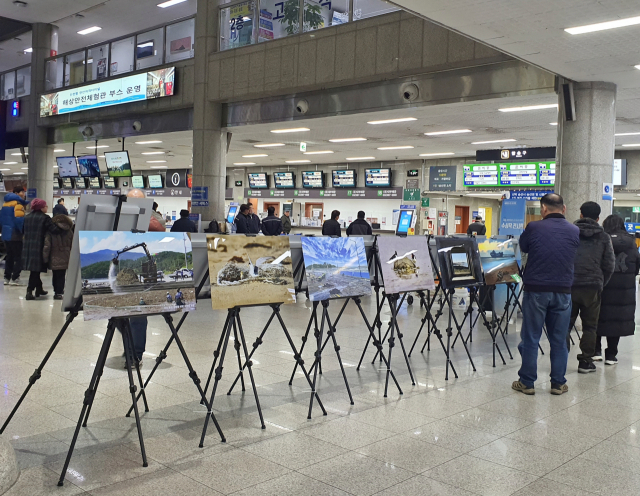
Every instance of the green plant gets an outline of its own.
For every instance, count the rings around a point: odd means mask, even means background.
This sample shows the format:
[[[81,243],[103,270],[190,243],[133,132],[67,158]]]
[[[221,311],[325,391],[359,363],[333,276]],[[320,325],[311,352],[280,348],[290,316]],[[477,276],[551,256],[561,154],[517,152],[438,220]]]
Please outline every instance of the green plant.
[[[289,35],[297,34],[299,30],[299,16],[300,0],[286,0],[283,9],[283,16],[279,21],[287,24],[285,28],[288,36]],[[304,31],[309,31],[314,30],[322,26],[324,19],[321,14],[321,6],[317,4],[312,4],[305,1],[304,12]]]

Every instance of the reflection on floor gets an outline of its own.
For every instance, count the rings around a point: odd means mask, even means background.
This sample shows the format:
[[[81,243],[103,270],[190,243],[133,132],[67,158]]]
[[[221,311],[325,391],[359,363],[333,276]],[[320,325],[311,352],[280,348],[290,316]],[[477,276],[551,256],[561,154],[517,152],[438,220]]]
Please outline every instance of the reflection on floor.
[[[84,322],[79,317],[71,326],[33,390],[4,434],[14,445],[23,474],[9,495],[81,494],[106,495],[244,494],[259,495],[424,495],[528,495],[637,494],[640,483],[640,337],[623,338],[617,367],[598,364],[596,374],[578,375],[574,348],[571,353],[568,375],[569,393],[558,397],[550,395],[548,345],[544,341],[536,396],[525,396],[509,389],[519,366],[516,331],[507,337],[516,358],[492,368],[490,335],[481,327],[470,347],[478,372],[473,372],[460,345],[452,353],[460,378],[444,381],[444,356],[435,340],[430,353],[414,352],[411,362],[417,383],[413,388],[398,345],[394,348],[393,365],[405,394],[401,397],[391,384],[389,398],[383,399],[384,371],[379,363],[371,364],[372,352],[359,372],[355,368],[368,335],[353,305],[344,315],[336,332],[356,405],[350,406],[332,346],[327,347],[319,391],[329,414],[324,418],[315,406],[313,420],[306,420],[310,389],[300,372],[288,387],[294,359],[282,331],[273,327],[255,357],[254,369],[267,428],[261,431],[252,392],[225,394],[237,370],[237,358],[228,357],[214,409],[229,442],[222,444],[211,425],[203,449],[197,448],[204,418],[203,407],[178,350],[174,346],[147,391],[151,412],[142,415],[149,466],[143,469],[133,419],[124,417],[130,403],[120,341],[113,345],[86,430],[82,428],[64,488],[55,487],[107,325],[105,321]],[[65,319],[51,297],[33,302],[24,301],[24,288],[0,287],[0,420],[4,421]],[[226,313],[212,312],[206,300],[188,318],[180,334],[200,378],[206,378]],[[143,374],[147,375],[170,334],[162,318],[151,318]],[[298,345],[310,312],[304,298],[297,304],[283,307],[282,314]],[[252,343],[268,316],[267,309],[241,310],[247,340]],[[400,326],[409,345],[416,334],[421,313],[417,303],[401,312]],[[337,315],[338,302],[331,302],[331,316]],[[313,360],[309,347],[304,354],[307,365]],[[368,298],[364,307],[373,312]]]

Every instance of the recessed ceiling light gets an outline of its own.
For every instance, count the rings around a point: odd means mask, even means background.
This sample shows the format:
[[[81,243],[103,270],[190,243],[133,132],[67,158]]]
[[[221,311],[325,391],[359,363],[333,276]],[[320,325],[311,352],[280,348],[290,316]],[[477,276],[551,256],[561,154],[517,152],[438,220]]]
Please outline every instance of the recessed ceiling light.
[[[102,28],[97,26],[93,26],[77,32],[77,33],[81,35],[85,35],[101,30]]]
[[[101,145],[97,146],[93,145],[94,146],[89,146],[85,148],[92,150],[90,149],[96,149],[107,148],[110,146],[108,145]]]
[[[153,140],[149,141],[141,141],[135,142],[135,144],[142,145],[151,144],[155,144],[162,143],[162,141],[158,140]]]
[[[3,165],[12,165],[17,164],[17,162],[4,162]]]
[[[0,171],[9,171],[12,169],[4,168],[0,168]]]
[[[350,157],[346,158],[347,161],[351,161],[366,160],[375,160],[375,157],[371,156],[366,156],[368,157]]]
[[[640,147],[640,143],[637,143],[633,144],[624,144],[621,146],[626,147]]]
[[[328,150],[324,151],[315,151],[305,152],[302,154],[307,155],[315,155],[328,154],[332,154],[335,152]]]
[[[629,133],[618,133],[614,135],[616,136],[629,136],[640,135],[640,132],[631,132]]]
[[[157,151],[155,152],[142,152],[141,155],[161,155],[166,153],[163,151]]]
[[[150,161],[146,161],[146,163],[165,163],[168,161],[164,160],[154,160]]]
[[[434,136],[443,135],[456,134],[469,133],[473,131],[469,129],[460,129],[458,130],[441,131],[435,132],[433,132],[423,133],[427,136]]]
[[[31,47],[26,49],[25,48],[24,53],[31,53],[33,52],[33,48]]]
[[[367,139],[365,138],[342,138],[338,139],[330,139],[329,142],[335,143],[354,142],[367,141]]]
[[[57,153],[65,152],[67,150],[61,149],[54,149],[54,152]]]
[[[12,153],[11,156],[20,156],[23,154],[21,153]]]
[[[151,169],[165,169],[168,167],[166,166],[150,166]]]
[[[28,170],[28,167],[23,167],[20,169],[24,170]]]
[[[395,150],[408,149],[412,149],[415,147],[411,146],[391,146],[387,147],[380,147],[376,149],[380,150],[384,150],[382,151],[389,150]]]
[[[284,162],[290,164],[303,163],[309,163],[312,161],[308,160],[289,160]]]
[[[279,147],[285,146],[285,144],[283,143],[272,143],[270,144],[264,144],[254,145],[254,147],[259,148]]]
[[[300,127],[302,128],[295,128],[283,129],[271,130],[271,133],[280,134],[288,133],[307,132],[311,130],[308,128]]]
[[[169,0],[156,5],[161,8],[165,8],[181,3],[185,2],[187,0]]]
[[[389,119],[383,120],[369,121],[368,124],[376,125],[385,124],[399,123],[403,122],[416,121],[417,119],[418,118],[408,117],[407,118],[403,118]]]
[[[587,25],[563,29],[568,33],[574,35],[587,33],[624,27],[640,24],[640,16],[635,17],[626,18],[609,21]]]
[[[428,153],[418,155],[421,157],[442,156],[448,156],[456,154],[453,152],[444,152],[442,153]]]
[[[492,140],[486,141],[472,142],[471,144],[477,145],[480,144],[503,143],[501,142],[513,142],[518,141],[515,139],[503,139],[499,140]]]
[[[553,126],[557,126],[558,124],[558,122],[550,122],[552,123],[548,123]]]
[[[13,175],[25,175],[25,173],[23,172],[14,172]]]
[[[243,166],[256,165],[255,163],[251,162],[247,162],[243,163],[234,163],[233,165],[239,166]]]
[[[544,109],[557,108],[559,104],[555,103],[556,104],[547,104],[539,105],[525,106],[517,107],[503,108],[497,109],[501,112],[517,112],[522,111],[539,110]]]
[[[56,165],[54,165],[53,168],[58,168],[58,166]]]
[[[251,155],[243,155],[242,158],[255,158],[268,157],[268,155],[266,154],[253,154]]]

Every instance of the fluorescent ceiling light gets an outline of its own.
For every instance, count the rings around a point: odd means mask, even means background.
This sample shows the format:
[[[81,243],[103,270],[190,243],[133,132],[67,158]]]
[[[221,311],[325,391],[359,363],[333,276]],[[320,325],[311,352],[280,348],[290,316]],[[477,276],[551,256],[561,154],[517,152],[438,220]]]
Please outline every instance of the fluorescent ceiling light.
[[[95,146],[89,146],[85,148],[92,150],[90,149],[96,149],[107,148],[110,146],[108,145],[101,145],[97,146],[93,145]]]
[[[166,153],[163,151],[159,151],[155,152],[142,152],[141,155],[160,155]]]
[[[383,120],[369,121],[368,124],[376,125],[385,124],[399,123],[403,122],[416,121],[417,119],[418,118],[408,117],[407,118],[403,118],[389,119]]]
[[[23,167],[20,169],[24,170],[28,170],[28,167]]]
[[[351,161],[366,160],[375,160],[375,157],[371,156],[367,156],[369,157],[350,157],[346,158],[347,161]]]
[[[25,173],[23,172],[14,172],[13,175],[25,175]]]
[[[54,149],[54,153],[59,153],[64,152],[67,150],[61,149]]]
[[[289,160],[284,162],[290,164],[303,163],[309,163],[312,161],[308,160]]]
[[[76,32],[81,35],[85,35],[101,30],[102,28],[97,26],[93,26],[80,31]]]
[[[469,133],[473,131],[469,129],[458,129],[460,130],[441,131],[437,132],[433,132],[423,133],[427,136],[434,136],[443,135],[456,134]]]
[[[453,152],[444,152],[442,153],[429,153],[421,154],[418,156],[422,157],[439,156],[448,156],[456,154]]]
[[[58,166],[56,165],[54,165],[53,168],[58,168]]]
[[[146,163],[165,163],[168,161],[164,160],[155,160],[151,161],[146,161]]]
[[[640,143],[637,143],[633,144],[624,144],[621,146],[626,147],[640,147]]]
[[[472,142],[471,144],[477,145],[480,144],[490,144],[495,143],[510,142],[514,142],[518,140],[514,139],[502,139],[500,140],[494,140],[486,141]]]
[[[255,158],[268,157],[268,155],[266,154],[253,154],[251,155],[243,155],[242,158]]]
[[[4,168],[0,168],[0,171],[9,171],[12,169]]]
[[[12,165],[17,164],[17,162],[4,162],[3,165]]]
[[[557,126],[558,124],[558,122],[550,122],[552,123],[548,123],[553,126]]]
[[[295,128],[283,129],[271,130],[271,133],[280,134],[288,133],[307,132],[311,129],[302,127],[303,128]]]
[[[161,8],[165,8],[181,3],[185,2],[187,0],[169,0],[156,5]]]
[[[629,136],[640,135],[640,132],[632,132],[630,133],[618,133],[614,135],[616,136]]]
[[[640,16],[627,18],[610,21],[575,27],[563,29],[568,33],[574,35],[600,31],[635,25],[640,24]]]
[[[328,150],[324,151],[317,151],[305,152],[302,154],[307,155],[315,155],[328,154],[332,154],[335,152]]]
[[[412,149],[415,147],[411,146],[390,146],[388,147],[380,147],[376,149],[381,150],[395,150],[408,149]]]
[[[640,65],[636,65],[634,66],[635,68],[640,70]]]
[[[165,169],[168,167],[166,166],[150,166],[151,169]]]
[[[12,153],[11,156],[20,156],[23,154],[21,153]]]
[[[285,146],[285,144],[283,143],[272,143],[270,144],[264,144],[254,145],[254,147],[259,148],[278,147]]]
[[[539,110],[544,109],[557,108],[558,104],[557,103],[553,104],[535,105],[530,106],[512,107],[507,108],[503,108],[497,109],[501,112],[517,112],[522,111]]]
[[[367,139],[365,138],[342,138],[338,139],[330,139],[329,142],[335,143],[354,142],[367,141]]]
[[[239,166],[243,166],[256,165],[255,163],[251,162],[247,162],[243,163],[234,163],[233,165]]]
[[[25,48],[24,53],[31,53],[33,52],[33,48],[31,47],[26,49]]]
[[[143,141],[135,142],[135,144],[142,145],[151,144],[155,144],[162,143],[162,141],[158,140],[153,140],[149,141]]]

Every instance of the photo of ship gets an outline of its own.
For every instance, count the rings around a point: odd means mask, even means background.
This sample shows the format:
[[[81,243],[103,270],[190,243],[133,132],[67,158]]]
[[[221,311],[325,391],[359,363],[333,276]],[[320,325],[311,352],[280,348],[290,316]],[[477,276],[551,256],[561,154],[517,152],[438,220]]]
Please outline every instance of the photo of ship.
[[[518,282],[520,273],[515,251],[515,240],[506,238],[500,239],[478,237],[478,246],[486,285],[492,285],[511,282]]]

